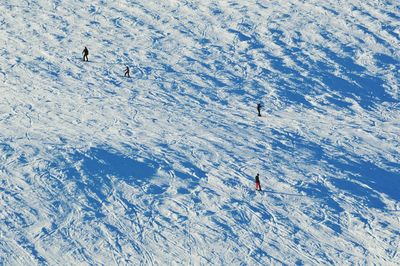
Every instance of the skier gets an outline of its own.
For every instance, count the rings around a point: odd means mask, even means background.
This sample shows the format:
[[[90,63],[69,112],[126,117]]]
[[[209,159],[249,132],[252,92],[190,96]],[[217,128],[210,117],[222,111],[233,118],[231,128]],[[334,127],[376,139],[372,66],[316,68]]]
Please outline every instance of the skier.
[[[88,61],[88,56],[89,52],[87,48],[88,47],[85,47],[82,53],[83,55],[83,61]]]
[[[256,190],[259,191],[261,191],[260,179],[259,178],[259,174],[258,172],[255,178],[256,185],[254,186],[256,186]]]
[[[124,76],[130,78],[130,71],[128,66],[127,65],[124,73]]]
[[[260,102],[258,105],[257,103],[257,106],[258,116],[261,117],[261,108],[262,106]]]

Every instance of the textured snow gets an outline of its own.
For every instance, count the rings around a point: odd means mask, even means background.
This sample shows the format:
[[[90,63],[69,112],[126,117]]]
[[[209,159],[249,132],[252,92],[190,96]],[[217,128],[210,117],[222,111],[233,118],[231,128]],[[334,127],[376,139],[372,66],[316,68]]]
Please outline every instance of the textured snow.
[[[204,0],[90,1],[8,0],[0,2],[0,197],[0,265],[304,265],[400,265],[400,70],[400,4],[396,0],[346,1],[337,0],[315,1]],[[263,192],[254,191],[254,175],[260,173]],[[89,62],[83,62],[81,53],[85,45],[89,50]],[[131,67],[131,79],[122,77],[126,65]],[[264,105],[261,118],[257,117],[256,105],[260,102]]]

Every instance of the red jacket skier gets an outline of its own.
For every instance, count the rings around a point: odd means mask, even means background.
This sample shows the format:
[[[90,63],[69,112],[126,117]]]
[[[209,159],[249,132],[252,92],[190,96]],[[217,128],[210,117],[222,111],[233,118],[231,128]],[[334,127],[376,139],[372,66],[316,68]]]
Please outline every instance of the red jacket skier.
[[[259,174],[258,172],[255,178],[256,185],[254,186],[256,186],[256,190],[261,191],[260,179],[259,178]]]

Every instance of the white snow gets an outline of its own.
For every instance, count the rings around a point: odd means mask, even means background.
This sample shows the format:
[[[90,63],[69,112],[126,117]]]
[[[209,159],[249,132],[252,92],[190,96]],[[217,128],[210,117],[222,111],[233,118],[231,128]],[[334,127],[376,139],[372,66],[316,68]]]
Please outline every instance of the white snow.
[[[180,0],[116,1],[43,0],[27,1],[8,0],[0,3],[0,265],[332,265],[399,265],[400,219],[400,70],[400,5],[395,0],[339,1]],[[259,171],[263,193],[254,192],[254,177]],[[82,62],[82,50],[86,45],[89,50],[89,63]],[[257,117],[256,105],[260,102],[264,105],[261,118]],[[125,66],[131,67],[131,79],[123,78]]]

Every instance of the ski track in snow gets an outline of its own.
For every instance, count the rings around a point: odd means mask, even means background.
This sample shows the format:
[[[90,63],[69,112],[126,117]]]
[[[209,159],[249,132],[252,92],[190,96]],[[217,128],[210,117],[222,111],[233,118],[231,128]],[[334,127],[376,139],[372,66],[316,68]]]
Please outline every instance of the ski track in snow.
[[[22,1],[11,0],[0,3],[1,56],[0,65],[0,196],[0,265],[299,265],[364,264],[399,265],[400,219],[400,122],[399,88],[400,6],[396,1],[314,1],[193,1],[103,1]],[[253,178],[259,171],[263,193],[255,193]],[[85,45],[89,50],[89,63],[83,63],[80,55]],[[262,117],[257,118],[255,107],[258,102],[263,102]],[[125,66],[131,66],[131,80],[122,77]]]

